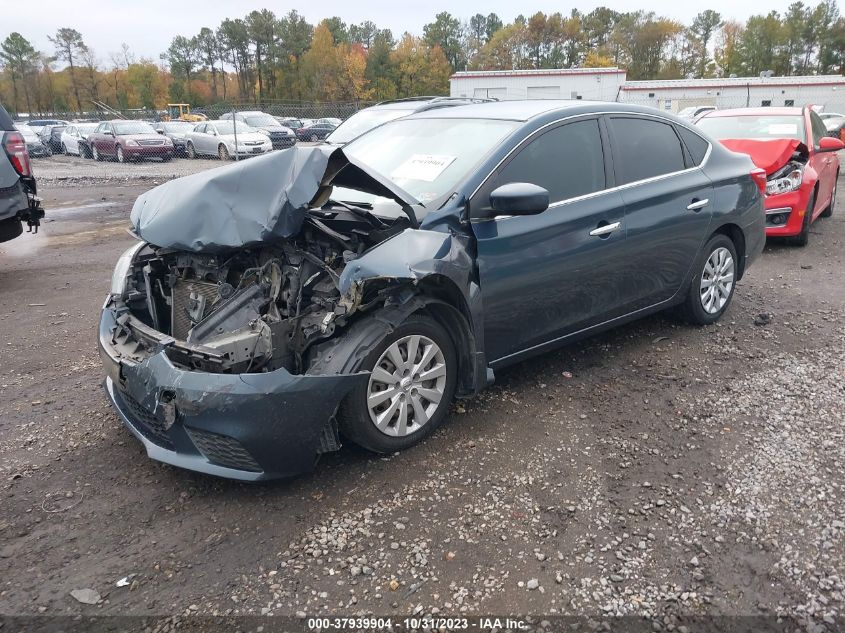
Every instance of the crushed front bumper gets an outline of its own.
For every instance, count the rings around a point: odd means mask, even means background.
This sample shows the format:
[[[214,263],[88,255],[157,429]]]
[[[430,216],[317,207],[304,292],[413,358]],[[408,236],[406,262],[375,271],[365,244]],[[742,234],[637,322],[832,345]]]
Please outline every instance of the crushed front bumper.
[[[116,312],[107,303],[102,313],[99,331],[99,351],[106,373],[106,394],[124,423],[143,444],[150,458],[182,468],[233,479],[255,481],[294,476],[312,470],[321,453],[338,448],[333,416],[343,397],[361,381],[367,380],[367,374],[314,376],[292,374],[283,369],[265,373],[221,374],[185,370],[174,365],[167,356],[165,345],[140,362],[122,357],[115,344]]]

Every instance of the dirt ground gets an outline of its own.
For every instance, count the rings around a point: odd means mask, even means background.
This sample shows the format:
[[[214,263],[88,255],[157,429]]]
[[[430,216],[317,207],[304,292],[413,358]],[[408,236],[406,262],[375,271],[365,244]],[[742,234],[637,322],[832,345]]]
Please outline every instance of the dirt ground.
[[[0,245],[0,615],[150,614],[357,615],[566,614],[601,619],[630,613],[645,616],[656,630],[675,628],[677,618],[692,615],[791,615],[832,631],[845,614],[845,207],[816,223],[807,249],[771,244],[737,289],[733,306],[719,325],[703,328],[683,327],[662,314],[499,372],[495,386],[477,398],[456,403],[446,424],[418,448],[383,459],[349,446],[322,460],[313,474],[288,481],[253,486],[194,474],[152,462],[106,404],[95,340],[98,317],[116,258],[133,240],[125,231],[131,202],[149,183],[62,186],[54,181],[42,191],[48,218],[40,233]],[[69,593],[92,588],[102,597],[97,605],[81,604]]]

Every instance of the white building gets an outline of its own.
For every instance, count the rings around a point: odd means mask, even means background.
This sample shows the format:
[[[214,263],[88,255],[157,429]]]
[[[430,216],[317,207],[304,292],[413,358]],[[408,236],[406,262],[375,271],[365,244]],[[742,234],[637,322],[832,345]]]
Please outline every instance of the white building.
[[[713,105],[720,109],[746,107],[767,107],[815,105],[830,111],[841,111],[845,106],[845,77],[838,75],[817,76],[763,77],[640,81],[628,81],[621,87],[619,101],[647,105],[669,111],[676,112],[688,106]]]
[[[450,79],[450,94],[454,97],[488,97],[502,100],[523,99],[576,99],[629,102],[677,112],[687,106],[714,105],[720,109],[741,107],[817,105],[828,111],[845,111],[845,77],[837,75],[811,76],[626,81],[626,72],[618,68],[584,68],[501,71],[476,71],[456,72]]]
[[[454,73],[450,79],[450,95],[454,97],[469,97],[496,98],[502,100],[525,99],[576,99],[614,101],[626,77],[625,71],[617,68],[584,68],[582,69],[553,69],[502,71],[468,71]]]

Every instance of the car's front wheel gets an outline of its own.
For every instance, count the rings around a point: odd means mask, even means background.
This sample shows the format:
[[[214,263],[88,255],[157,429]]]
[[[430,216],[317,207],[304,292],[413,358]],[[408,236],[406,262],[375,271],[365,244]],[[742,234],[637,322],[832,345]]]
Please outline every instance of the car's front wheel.
[[[735,290],[738,267],[738,260],[735,245],[730,238],[722,234],[716,234],[709,240],[696,263],[696,273],[692,280],[685,302],[682,307],[683,316],[691,323],[701,325],[709,325],[719,320],[730,304]]]
[[[186,146],[186,150],[187,156],[190,159],[195,159],[197,158],[197,154],[194,146],[192,142],[188,142]]]
[[[100,154],[98,149],[95,144],[92,148],[92,156],[95,161],[101,161],[103,160],[101,154]]]
[[[449,335],[438,322],[426,316],[412,315],[374,346],[356,369],[370,372],[369,380],[352,391],[345,399],[339,410],[338,421],[344,435],[364,448],[379,453],[389,453],[411,447],[433,432],[444,420],[454,394],[457,380],[457,362],[455,350]]]

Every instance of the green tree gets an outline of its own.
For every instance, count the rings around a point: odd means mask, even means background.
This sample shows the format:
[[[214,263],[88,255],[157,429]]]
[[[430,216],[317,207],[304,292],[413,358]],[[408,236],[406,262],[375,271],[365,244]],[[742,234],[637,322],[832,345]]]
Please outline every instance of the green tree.
[[[196,37],[197,49],[201,62],[210,73],[212,82],[211,89],[212,98],[216,103],[218,96],[217,73],[217,64],[219,52],[219,45],[214,30],[204,26]]]
[[[68,63],[70,75],[77,107],[78,111],[82,111],[82,107],[76,73],[76,62],[84,54],[87,49],[81,34],[77,30],[70,28],[61,28],[57,30],[55,37],[47,37],[56,48],[56,53],[58,58]]]
[[[174,82],[171,86],[171,93],[175,101],[181,101],[183,93],[189,104],[192,100],[191,83],[194,77],[194,73],[199,63],[199,52],[197,46],[196,38],[189,38],[179,35],[173,38],[166,54],[166,58],[169,62],[174,78],[182,78],[185,83]]]
[[[435,22],[424,25],[423,30],[425,43],[431,48],[438,46],[448,61],[454,69],[464,68],[463,50],[461,45],[462,37],[462,29],[460,21],[447,12],[441,12],[435,16]]]
[[[715,33],[721,26],[723,22],[721,15],[718,12],[708,9],[696,15],[689,30],[694,36],[700,46],[697,73],[699,77],[704,77],[709,59],[708,51],[708,47]]]
[[[16,114],[19,106],[18,85],[22,87],[24,93],[27,112],[32,113],[32,107],[29,89],[30,77],[35,70],[39,55],[31,43],[18,32],[12,32],[0,45],[0,61],[8,71],[11,78],[13,90],[13,101],[11,105]]]

